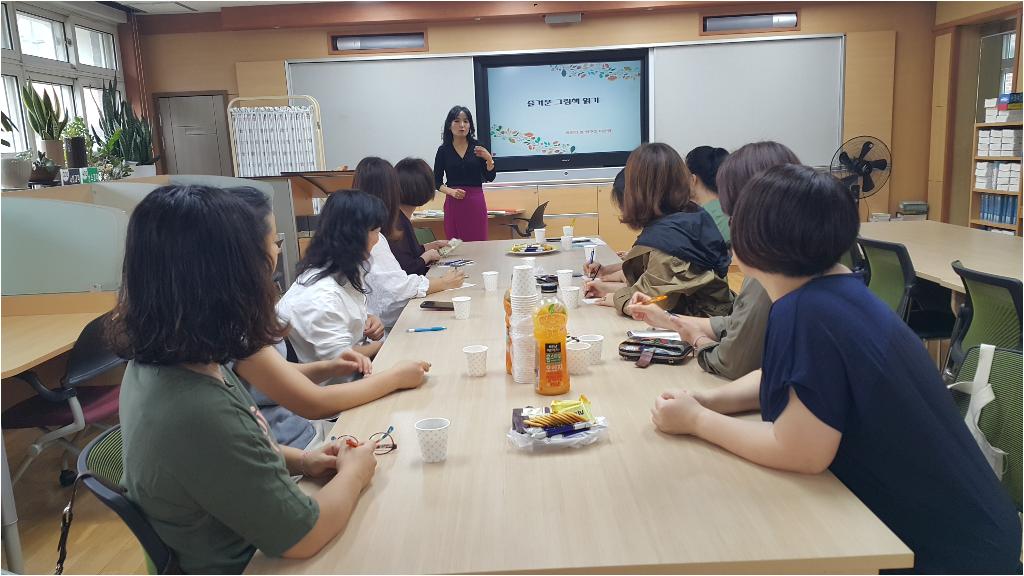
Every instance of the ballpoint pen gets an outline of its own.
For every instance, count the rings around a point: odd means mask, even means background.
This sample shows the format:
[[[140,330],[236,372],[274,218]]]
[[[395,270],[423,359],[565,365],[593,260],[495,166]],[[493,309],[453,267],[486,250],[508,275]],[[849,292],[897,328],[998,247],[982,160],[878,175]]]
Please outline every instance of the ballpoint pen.
[[[445,326],[436,326],[434,327],[414,328],[410,328],[405,331],[408,333],[429,332],[433,332],[446,330]]]

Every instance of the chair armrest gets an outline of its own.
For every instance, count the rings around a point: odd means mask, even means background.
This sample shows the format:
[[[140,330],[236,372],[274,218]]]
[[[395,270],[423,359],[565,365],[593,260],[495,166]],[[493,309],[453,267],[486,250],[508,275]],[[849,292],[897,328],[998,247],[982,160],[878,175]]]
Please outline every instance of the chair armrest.
[[[70,398],[76,395],[74,388],[68,388],[50,389],[43,385],[36,374],[30,370],[16,375],[14,377],[22,380],[29,384],[37,394],[48,401],[57,403],[66,401]]]

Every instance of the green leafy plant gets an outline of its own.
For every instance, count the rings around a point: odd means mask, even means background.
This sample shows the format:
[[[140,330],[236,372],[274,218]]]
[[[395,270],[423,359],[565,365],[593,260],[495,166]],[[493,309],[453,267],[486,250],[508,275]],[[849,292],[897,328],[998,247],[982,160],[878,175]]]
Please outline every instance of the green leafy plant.
[[[51,99],[49,92],[45,92],[41,98],[30,82],[26,82],[22,89],[22,99],[27,111],[31,128],[44,140],[59,140],[68,120],[56,96]]]
[[[104,134],[112,134],[116,131],[120,131],[120,137],[112,153],[127,161],[134,161],[141,165],[152,164],[158,159],[153,154],[152,127],[148,119],[143,116],[137,116],[129,103],[119,98],[115,85],[112,80],[103,90],[102,103],[99,125]],[[93,137],[100,146],[104,146],[104,139],[93,129]]]
[[[48,171],[53,172],[56,167],[55,163],[45,155],[45,152],[40,151],[37,155],[37,159],[32,163],[33,169],[45,169]]]
[[[77,137],[84,137],[88,159],[90,164],[94,163],[97,157],[94,149],[95,143],[88,126],[85,120],[81,116],[77,116],[68,123],[62,133],[62,139]]]
[[[6,113],[0,111],[0,124],[3,132],[9,132],[13,133],[18,131],[17,127],[13,123]],[[11,142],[6,139],[0,138],[0,143],[5,147],[10,147],[12,146]]]

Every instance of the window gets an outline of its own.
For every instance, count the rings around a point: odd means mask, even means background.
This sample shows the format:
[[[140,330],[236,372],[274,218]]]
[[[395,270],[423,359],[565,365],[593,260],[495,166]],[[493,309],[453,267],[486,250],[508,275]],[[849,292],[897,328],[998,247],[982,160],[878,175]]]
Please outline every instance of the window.
[[[76,45],[78,53],[78,63],[103,68],[116,69],[114,54],[114,42],[113,35],[81,27],[75,26]]]
[[[17,129],[17,132],[2,132],[3,139],[11,143],[9,147],[3,146],[3,152],[19,152],[27,149],[26,134],[30,132],[26,127],[24,120],[17,79],[14,75],[3,75],[3,89],[2,110],[11,120]]]
[[[1002,40],[1003,45],[1001,79],[1001,93],[1008,94],[1013,92],[1014,76],[1014,61],[1016,50],[1015,41],[1016,43],[1016,33],[1004,34]]]
[[[22,54],[66,62],[68,61],[67,47],[64,40],[64,23],[21,12],[17,12],[17,24]]]
[[[49,83],[37,81],[33,81],[32,86],[37,93],[41,97],[45,94],[49,94],[51,101],[55,98],[59,101],[60,108],[63,109],[66,116],[69,121],[76,115],[73,93],[73,86],[69,85]],[[37,133],[36,136],[37,149],[42,149],[42,139]]]
[[[6,4],[0,4],[0,11],[2,11],[2,48],[6,50],[13,50],[13,44],[11,35],[10,24],[8,18],[7,8]]]
[[[83,92],[84,96],[83,101],[84,117],[90,130],[90,135],[94,131],[104,138],[108,136],[100,127],[100,117],[103,110],[103,90],[99,88],[84,87]],[[117,93],[117,97],[120,102],[122,96],[120,89]]]

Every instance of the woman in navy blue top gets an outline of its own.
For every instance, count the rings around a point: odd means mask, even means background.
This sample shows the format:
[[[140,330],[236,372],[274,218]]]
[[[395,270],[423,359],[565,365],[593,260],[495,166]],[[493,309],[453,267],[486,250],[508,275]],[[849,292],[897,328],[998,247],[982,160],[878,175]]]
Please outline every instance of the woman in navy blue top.
[[[711,391],[663,393],[652,412],[655,425],[664,432],[696,435],[757,463],[774,468],[809,473],[832,472],[915,553],[915,573],[1021,573],[1021,523],[1011,501],[981,453],[923,345],[906,324],[837,261],[855,240],[860,222],[854,201],[837,179],[804,166],[789,165],[773,168],[752,180],[734,208],[732,234],[735,255],[743,272],[761,282],[772,300],[762,370]],[[736,419],[724,414],[761,409],[763,422]]]

